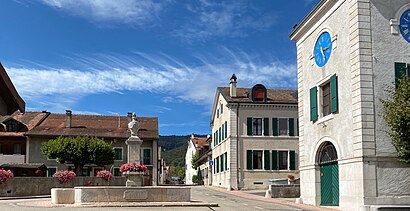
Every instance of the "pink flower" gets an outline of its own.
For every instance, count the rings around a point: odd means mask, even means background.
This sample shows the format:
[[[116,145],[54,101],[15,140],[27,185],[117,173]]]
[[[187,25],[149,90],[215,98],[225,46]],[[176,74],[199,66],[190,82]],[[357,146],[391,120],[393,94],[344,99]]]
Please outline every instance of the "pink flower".
[[[148,167],[142,164],[132,164],[129,163],[121,165],[120,170],[120,172],[128,172],[126,171],[135,172],[144,172],[148,170]]]
[[[9,180],[13,178],[14,176],[14,174],[9,170],[0,169],[0,185],[4,184],[5,183]]]
[[[112,173],[106,170],[100,170],[102,171],[98,171],[96,176],[101,178],[107,181],[110,181],[112,178]]]
[[[73,171],[65,170],[59,170],[61,171],[57,171],[53,176],[53,177],[57,178],[57,179],[61,184],[70,182],[71,181],[76,177],[76,175]]]

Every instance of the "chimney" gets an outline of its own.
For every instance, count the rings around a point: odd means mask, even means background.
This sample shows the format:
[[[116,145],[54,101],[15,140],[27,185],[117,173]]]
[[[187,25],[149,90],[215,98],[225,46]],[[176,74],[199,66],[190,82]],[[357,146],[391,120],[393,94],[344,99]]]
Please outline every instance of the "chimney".
[[[232,97],[236,97],[236,85],[237,81],[236,83],[237,78],[235,74],[233,74],[230,79],[230,96]]]
[[[130,112],[127,113],[127,118],[129,124],[132,120],[132,113]]]
[[[70,110],[66,110],[66,116],[65,127],[67,128],[71,128],[72,126],[72,111]]]

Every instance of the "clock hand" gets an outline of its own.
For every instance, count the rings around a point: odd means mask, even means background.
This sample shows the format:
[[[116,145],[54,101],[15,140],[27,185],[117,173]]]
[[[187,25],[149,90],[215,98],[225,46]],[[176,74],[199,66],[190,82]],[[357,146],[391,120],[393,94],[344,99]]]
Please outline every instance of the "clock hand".
[[[324,60],[326,60],[326,56],[324,54],[324,48],[320,47],[320,50]]]

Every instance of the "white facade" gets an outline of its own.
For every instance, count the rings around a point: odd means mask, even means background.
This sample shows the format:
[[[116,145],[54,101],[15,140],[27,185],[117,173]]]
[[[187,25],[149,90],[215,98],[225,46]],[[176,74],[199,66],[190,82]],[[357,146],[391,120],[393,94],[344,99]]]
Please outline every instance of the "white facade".
[[[212,114],[211,124],[213,137],[211,142],[213,166],[209,169],[212,171],[212,177],[210,181],[213,186],[223,187],[229,189],[267,189],[270,178],[271,179],[287,178],[288,174],[299,178],[297,154],[298,154],[297,121],[297,99],[291,96],[291,93],[296,93],[296,90],[277,90],[265,89],[265,94],[269,95],[267,100],[257,102],[250,99],[252,93],[247,96],[246,92],[252,92],[253,89],[247,88],[236,88],[236,76],[233,80],[231,77],[231,88],[225,87],[220,87],[217,89]],[[249,128],[253,123],[249,126],[248,121],[260,121],[259,128],[252,134],[248,133]],[[274,133],[278,132],[276,128],[274,130],[274,120],[277,124],[279,120],[285,124],[282,129],[283,134],[279,135]],[[279,92],[289,97],[286,102],[282,103],[275,102],[274,96],[279,96]],[[280,159],[282,161],[281,170],[277,165]],[[254,88],[265,88],[261,85],[255,85]],[[282,156],[281,158],[277,157],[279,152]]]
[[[188,142],[188,146],[185,158],[185,165],[186,169],[185,176],[185,184],[191,185],[192,183],[193,185],[192,179],[193,175],[197,175],[197,170],[192,168],[192,158],[193,156],[196,152],[196,148],[193,142],[194,136],[192,135],[190,140]]]
[[[386,133],[388,129],[384,123],[381,99],[387,99],[386,87],[395,84],[395,63],[410,63],[410,43],[406,41],[398,31],[397,21],[403,12],[410,8],[410,0],[342,0],[328,1],[322,0],[291,33],[291,39],[297,41],[298,84],[300,133],[299,139],[300,153],[301,195],[303,203],[317,205],[325,205],[321,202],[328,196],[320,191],[329,189],[323,181],[326,174],[322,170],[326,163],[320,163],[324,145],[333,145],[336,152],[336,160],[333,164],[338,170],[337,182],[338,192],[334,204],[343,210],[368,210],[373,205],[397,205],[410,204],[410,166],[397,161],[395,149]],[[314,50],[317,39],[324,31],[331,35],[332,51],[327,63],[322,68],[316,64]],[[324,116],[325,86],[334,74],[337,78],[336,93],[337,111]],[[312,121],[312,101],[317,105],[316,109],[318,116],[317,120]],[[311,96],[313,87],[317,87],[317,99]]]

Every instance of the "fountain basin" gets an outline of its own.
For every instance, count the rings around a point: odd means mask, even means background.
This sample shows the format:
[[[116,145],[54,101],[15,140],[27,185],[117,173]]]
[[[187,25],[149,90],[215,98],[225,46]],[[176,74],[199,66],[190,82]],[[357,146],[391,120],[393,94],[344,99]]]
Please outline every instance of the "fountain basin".
[[[51,197],[57,202],[69,202],[74,201],[75,204],[89,203],[108,202],[190,202],[191,194],[190,187],[149,186],[147,187],[136,187],[114,186],[98,186],[94,187],[74,187],[74,200],[68,199],[60,199],[61,196],[55,195]],[[61,193],[58,191],[52,191],[52,193]],[[72,197],[70,196],[64,195],[64,197]]]

